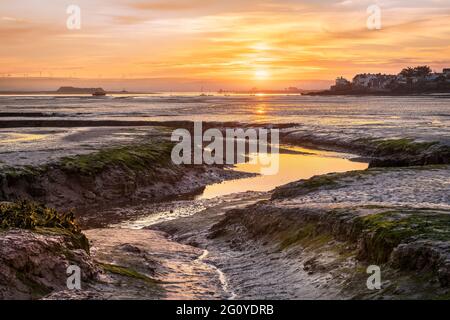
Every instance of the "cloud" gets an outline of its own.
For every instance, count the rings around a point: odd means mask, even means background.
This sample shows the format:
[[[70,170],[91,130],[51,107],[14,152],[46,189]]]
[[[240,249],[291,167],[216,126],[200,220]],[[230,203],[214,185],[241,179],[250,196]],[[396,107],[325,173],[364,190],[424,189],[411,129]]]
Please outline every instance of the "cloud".
[[[143,23],[150,20],[149,19],[148,17],[135,16],[127,15],[120,15],[118,16],[112,16],[113,21],[115,24],[130,25]]]
[[[5,21],[12,21],[14,22],[19,21],[17,18],[4,16],[0,18],[0,20]]]
[[[176,1],[172,0],[172,1],[140,2],[132,3],[131,6],[132,8],[142,10],[168,11],[179,11],[190,10],[199,8],[207,6],[214,0],[202,0],[180,1]]]
[[[382,8],[382,31],[370,31],[366,29],[367,7],[374,0],[321,0],[315,1],[285,0],[167,0],[79,0],[82,10],[82,30],[70,33],[65,27],[65,6],[35,6],[26,12],[14,2],[8,2],[10,8],[2,11],[0,18],[0,64],[24,72],[28,70],[49,70],[57,66],[66,71],[73,65],[84,67],[78,72],[84,76],[150,75],[159,77],[188,76],[195,78],[245,79],[253,76],[255,66],[264,67],[280,79],[318,78],[331,79],[340,74],[345,76],[364,71],[395,72],[406,64],[444,62],[450,54],[450,26],[447,21],[450,15],[443,2],[423,1],[429,3],[426,9],[420,1],[377,0]]]
[[[342,6],[348,6],[353,4],[353,1],[351,0],[347,0],[340,2],[335,5]]]

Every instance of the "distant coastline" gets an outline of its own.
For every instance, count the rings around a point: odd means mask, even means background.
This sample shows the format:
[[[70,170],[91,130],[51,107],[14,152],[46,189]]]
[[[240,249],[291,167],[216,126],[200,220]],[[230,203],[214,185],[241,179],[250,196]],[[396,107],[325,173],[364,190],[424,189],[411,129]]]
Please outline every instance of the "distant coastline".
[[[419,66],[414,68],[410,67],[404,69],[397,75],[363,73],[357,75],[350,81],[341,76],[336,79],[335,85],[331,86],[329,90],[307,93],[307,95],[349,95],[364,96],[368,95],[389,96],[399,96],[420,95],[441,93],[443,94],[450,93],[450,68],[444,68],[442,72],[433,72],[429,66]]]
[[[146,92],[128,91],[124,90],[120,91],[114,90],[116,91],[108,91],[101,88],[88,88],[66,87],[61,87],[55,91],[43,91],[21,90],[17,90],[0,91],[0,95],[82,95],[80,94],[90,95],[97,91],[102,91],[108,94],[157,94],[154,92]]]
[[[420,96],[431,96],[429,95],[438,96],[450,96],[450,89],[447,91],[440,91],[418,92],[381,92],[359,91],[355,90],[339,91],[326,90],[320,91],[308,92],[301,95],[308,96],[362,96],[360,97],[367,96],[374,96],[397,97]]]

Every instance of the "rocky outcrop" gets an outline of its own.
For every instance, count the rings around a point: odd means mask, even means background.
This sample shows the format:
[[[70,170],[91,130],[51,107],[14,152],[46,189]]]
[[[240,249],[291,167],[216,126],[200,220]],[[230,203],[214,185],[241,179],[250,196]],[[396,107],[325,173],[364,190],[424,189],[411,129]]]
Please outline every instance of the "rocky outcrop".
[[[67,234],[61,230],[41,228],[35,231],[15,229],[0,231],[0,299],[39,299],[52,292],[67,289],[67,268],[72,265],[80,266],[82,281],[86,283],[94,281],[98,278],[99,269],[89,256],[88,249],[78,241],[74,241],[71,235]]]

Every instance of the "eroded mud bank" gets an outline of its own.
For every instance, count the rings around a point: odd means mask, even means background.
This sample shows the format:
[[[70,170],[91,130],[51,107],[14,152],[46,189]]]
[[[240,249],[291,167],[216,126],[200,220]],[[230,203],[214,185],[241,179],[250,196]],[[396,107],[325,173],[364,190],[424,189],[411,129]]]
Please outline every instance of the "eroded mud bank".
[[[226,244],[233,250],[245,254],[254,246],[261,252],[268,251],[269,257],[274,255],[289,265],[293,265],[311,275],[309,280],[322,279],[318,286],[328,286],[341,288],[334,298],[444,298],[448,296],[450,281],[450,206],[448,179],[442,179],[450,173],[448,167],[379,169],[317,177],[278,188],[270,199],[245,208],[229,211],[222,220],[211,228],[210,238],[216,242]],[[380,265],[383,276],[383,290],[373,292],[367,289],[365,281],[367,277],[365,271],[368,265]],[[272,262],[259,259],[259,264],[268,265]]]
[[[36,167],[3,168],[0,177],[0,199],[4,201],[13,201],[23,199],[37,201],[61,210],[73,209],[86,220],[90,214],[96,215],[100,209],[104,209],[116,205],[126,205],[137,203],[162,201],[168,198],[173,199],[182,195],[198,193],[208,184],[220,182],[227,179],[242,177],[248,175],[226,169],[222,166],[177,166],[172,163],[170,156],[173,144],[163,138],[155,138],[148,142],[129,145],[122,147],[105,148],[95,152],[88,154],[62,158],[56,162]]]
[[[339,132],[316,134],[293,128],[283,130],[282,140],[286,143],[290,143],[305,146],[311,146],[320,147],[333,150],[351,152],[358,154],[368,159],[371,167],[396,167],[426,165],[443,164],[450,164],[450,142],[434,140],[427,140],[412,138],[392,138],[369,136],[362,138],[357,138],[352,134],[346,134]]]

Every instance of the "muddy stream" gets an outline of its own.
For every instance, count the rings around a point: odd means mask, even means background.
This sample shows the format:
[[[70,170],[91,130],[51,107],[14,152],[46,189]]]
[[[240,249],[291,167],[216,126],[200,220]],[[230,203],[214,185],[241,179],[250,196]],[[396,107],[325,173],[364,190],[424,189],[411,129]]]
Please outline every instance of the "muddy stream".
[[[369,164],[352,160],[353,155],[294,147],[287,147],[279,156],[279,172],[274,175],[257,175],[253,177],[227,181],[207,186],[203,193],[187,200],[180,200],[156,204],[114,209],[116,214],[125,217],[132,217],[110,225],[105,229],[95,229],[87,230],[87,236],[91,239],[94,256],[102,261],[115,262],[113,247],[132,243],[151,256],[158,270],[153,276],[162,282],[165,299],[308,299],[337,297],[338,288],[318,288],[317,283],[323,283],[328,279],[311,277],[302,268],[296,259],[283,252],[268,252],[254,243],[248,243],[236,250],[227,243],[209,238],[210,228],[219,221],[228,210],[247,206],[270,197],[270,191],[279,186],[294,181],[332,172],[343,172],[366,169]],[[259,173],[261,168],[256,164],[237,164],[233,170],[251,173]]]

